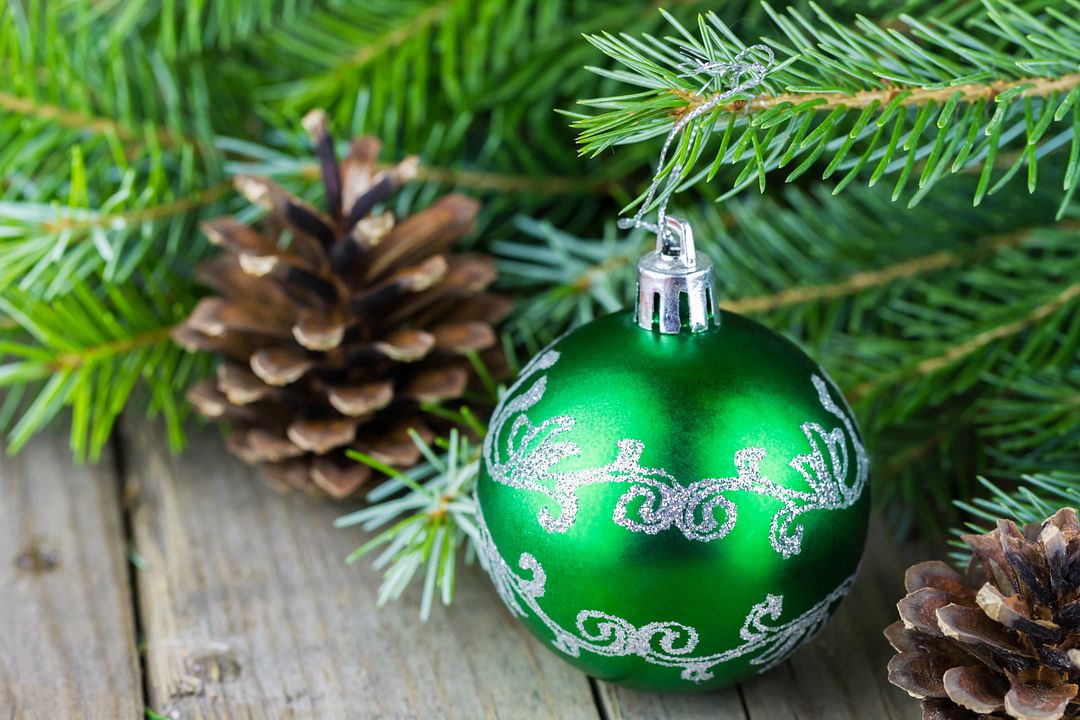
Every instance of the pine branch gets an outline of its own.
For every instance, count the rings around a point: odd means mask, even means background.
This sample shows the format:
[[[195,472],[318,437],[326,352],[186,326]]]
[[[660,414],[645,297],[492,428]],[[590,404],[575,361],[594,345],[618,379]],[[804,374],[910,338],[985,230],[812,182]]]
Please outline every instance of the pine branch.
[[[765,6],[774,26],[772,36],[763,39],[779,56],[756,97],[737,97],[692,121],[661,172],[662,177],[681,167],[684,186],[715,177],[724,166],[737,166],[734,191],[755,183],[764,188],[768,173],[795,164],[785,180],[791,181],[818,165],[824,180],[838,174],[837,192],[859,179],[872,185],[888,174],[894,175],[893,200],[913,186],[910,205],[918,204],[943,177],[962,171],[977,171],[981,177],[974,191],[976,205],[1025,168],[1029,190],[1037,185],[1039,158],[1071,143],[1069,166],[1063,180],[1062,212],[1080,180],[1080,27],[1054,6],[1033,15],[1010,3],[987,0],[981,13],[966,17],[963,28],[938,18],[901,15],[905,32],[860,18],[849,29],[815,6],[812,18],[792,9],[785,16]],[[700,18],[697,36],[669,17],[678,36],[665,42],[650,36],[589,35],[590,42],[628,69],[616,71],[593,69],[606,78],[646,88],[640,93],[581,101],[602,111],[595,115],[575,115],[583,154],[595,155],[615,145],[632,144],[667,133],[682,116],[717,95],[706,91],[718,81],[699,71],[684,72],[688,52],[713,62],[729,60],[745,47],[716,15]],[[1001,177],[993,178],[994,161],[1012,145],[1023,150]],[[708,168],[695,173],[695,164],[707,153],[713,156]],[[705,133],[696,143],[687,141],[695,125]]]
[[[327,72],[327,76],[340,80],[344,76],[359,70],[386,53],[398,48],[408,41],[420,36],[442,20],[451,10],[455,4],[455,0],[438,0],[425,7],[419,6],[415,15],[403,18],[399,24],[379,33],[375,41],[359,47],[353,54]]]
[[[128,126],[112,119],[99,117],[81,111],[65,108],[55,104],[38,102],[28,97],[22,97],[6,92],[0,92],[0,111],[21,115],[32,121],[55,123],[64,127],[88,133],[106,136],[112,135],[124,141],[136,141],[140,139],[140,133]],[[178,144],[171,133],[162,127],[153,131],[157,140],[164,145]]]
[[[45,363],[44,368],[53,373],[66,373],[95,364],[105,359],[133,353],[163,343],[169,339],[174,327],[167,325],[140,332],[131,336],[102,342],[100,345],[84,347],[67,352],[60,353]]]
[[[129,160],[161,149],[197,151],[209,146],[210,114],[232,118],[237,116],[231,105],[207,103],[205,95],[221,92],[227,77],[221,73],[208,73],[200,62],[170,63],[156,46],[136,36],[110,37],[116,25],[92,6],[30,1],[24,9],[21,3],[8,3],[0,14],[0,112],[22,116],[28,121],[21,131],[38,151],[52,138],[40,136],[41,128],[68,129],[72,133],[55,133],[55,144],[68,150],[77,140],[87,158],[97,147],[112,153],[109,141],[125,143]],[[22,166],[14,161],[36,162],[42,154],[36,152],[8,157],[6,171]],[[96,143],[87,143],[86,132],[100,137]]]
[[[989,497],[979,499],[970,504],[961,505],[976,519],[965,525],[969,532],[983,533],[989,531],[997,518],[1011,519],[1021,524],[1032,522],[1041,522],[1062,506],[1080,507],[1080,474],[1075,473],[1053,472],[1025,476],[1019,490],[1012,494],[1005,492],[984,479],[980,481],[989,493]]]
[[[121,411],[132,406],[134,398],[142,398],[151,415],[163,415],[174,448],[183,443],[183,422],[189,411],[182,395],[189,380],[207,373],[209,358],[186,353],[169,338],[169,333],[195,301],[194,287],[174,282],[140,277],[138,283],[121,286],[113,284],[99,292],[92,289],[94,282],[77,285],[70,292],[46,302],[10,287],[0,296],[0,311],[17,325],[0,339],[0,386],[10,391],[0,407],[0,429],[8,434],[8,451],[15,452],[65,407],[71,408],[71,448],[77,457],[97,460]]]
[[[655,26],[659,20],[651,0],[633,0],[617,7],[600,0],[588,0],[560,5],[534,0],[395,0],[346,4],[333,11],[313,14],[304,21],[269,35],[254,51],[297,68],[296,72],[259,92],[269,112],[281,118],[278,127],[291,126],[293,117],[314,106],[327,108],[338,127],[353,134],[372,133],[382,137],[391,156],[415,153],[438,165],[479,161],[485,170],[511,175],[581,174],[581,164],[568,149],[565,126],[551,110],[576,93],[600,86],[598,80],[576,71],[585,60],[587,51],[580,43],[580,33],[595,29],[599,23],[615,21],[643,29]],[[738,13],[747,3],[731,3],[731,13]],[[438,136],[438,154],[432,153],[432,136]],[[703,0],[693,0],[683,5],[700,5]]]
[[[422,183],[434,183],[448,187],[498,194],[536,194],[548,196],[596,194],[609,195],[619,186],[614,180],[604,178],[518,175],[428,165],[422,161],[416,170],[415,180]],[[314,183],[320,179],[320,169],[317,164],[290,154],[267,148],[255,149],[252,143],[240,142],[233,138],[220,138],[217,145],[235,150],[227,167],[235,173],[281,178],[291,177]],[[380,163],[380,171],[392,167],[392,162]],[[289,152],[299,152],[290,147]]]
[[[878,269],[855,272],[839,281],[822,285],[796,286],[766,295],[738,299],[722,303],[723,308],[736,312],[752,314],[763,313],[787,307],[826,300],[836,300],[870,290],[875,290],[899,281],[913,279],[928,274],[963,265],[970,265],[1009,248],[1021,247],[1034,236],[1031,228],[1016,232],[978,240],[973,249],[962,253],[954,251],[939,251],[888,264]],[[1080,231],[1080,223],[1062,223],[1061,229]],[[851,393],[858,395],[857,389]]]
[[[295,23],[324,5],[337,6],[342,4],[341,0],[322,2],[318,0],[262,0],[256,3],[249,0],[206,0],[199,2],[161,4],[154,2],[133,2],[129,0],[106,0],[93,3],[93,18],[106,22],[110,38],[118,40],[137,33],[156,46],[169,58],[190,60],[194,57],[237,48],[277,28]]]
[[[34,297],[47,300],[66,293],[85,278],[98,272],[105,283],[122,284],[133,274],[165,262],[172,263],[174,272],[191,268],[208,246],[196,228],[200,218],[219,209],[217,202],[227,195],[232,183],[220,182],[204,188],[180,186],[180,197],[159,167],[143,174],[130,167],[119,184],[103,199],[91,187],[80,149],[74,150],[66,205],[18,200],[0,203],[0,215],[5,221],[6,231],[0,239],[0,296],[12,285]],[[194,185],[195,177],[185,179]]]
[[[1080,472],[1080,356],[1075,356],[1070,363],[1065,357],[1064,370],[1059,367],[1062,363],[1051,362],[1049,367],[1027,376],[1019,377],[1008,371],[987,378],[987,382],[1000,391],[980,402],[975,410],[979,425],[979,432],[987,447],[993,475],[1011,477],[1045,468]],[[1007,367],[1023,366],[1022,359],[1014,358],[1003,364]]]
[[[441,443],[445,453],[439,454],[415,432],[411,436],[428,461],[404,474],[366,455],[354,452],[353,457],[391,478],[367,495],[368,507],[337,519],[335,527],[342,528],[360,525],[366,531],[382,530],[373,538],[356,549],[346,560],[352,563],[380,548],[382,552],[374,562],[374,568],[384,571],[384,580],[379,592],[378,605],[398,599],[419,571],[423,580],[420,610],[421,621],[428,620],[437,592],[444,605],[449,605],[453,598],[458,559],[464,547],[467,562],[471,560],[480,537],[474,521],[475,505],[473,494],[479,471],[479,447],[453,429],[447,441]]]
[[[114,227],[122,227],[154,220],[168,219],[183,215],[199,208],[210,204],[221,198],[233,189],[233,181],[223,181],[205,189],[188,193],[182,198],[156,205],[124,211],[101,214],[84,215],[79,217],[65,216],[41,223],[40,229],[46,233],[69,232],[76,238],[83,236],[93,230]]]
[[[852,400],[857,401],[876,394],[904,380],[927,377],[951,368],[990,346],[1028,331],[1064,309],[1072,308],[1080,297],[1080,282],[1070,284],[1027,311],[1016,319],[980,332],[975,335],[945,349],[939,354],[922,359],[912,365],[900,369],[885,377],[857,385],[846,392]]]
[[[508,175],[499,173],[454,169],[420,164],[417,173],[417,180],[423,182],[433,182],[458,188],[497,193],[526,194],[551,196],[562,195],[597,194],[605,195],[610,193],[615,181],[603,178],[542,177],[523,175]]]
[[[202,211],[222,197],[220,159],[209,140],[214,118],[235,117],[226,104],[208,102],[207,98],[221,91],[222,74],[206,73],[199,62],[168,63],[160,50],[136,36],[109,39],[113,20],[87,4],[29,2],[7,4],[0,14],[0,120],[10,129],[0,161],[5,196],[0,207],[6,230],[0,238],[0,294],[12,283],[34,298],[47,299],[66,292],[85,278],[97,275],[106,283],[122,283],[132,274],[171,261],[182,272],[206,247],[193,231]],[[127,7],[133,12],[146,8],[133,4]]]
[[[978,479],[987,496],[979,498],[970,503],[962,502],[956,504],[970,516],[961,526],[953,529],[954,540],[950,544],[956,549],[950,554],[956,566],[965,567],[970,557],[970,550],[960,541],[959,536],[966,533],[984,534],[995,528],[998,519],[1012,520],[1022,526],[1028,523],[1041,523],[1063,507],[1080,508],[1080,472],[1053,471],[1049,472],[1024,475],[1018,487],[1010,492],[983,477]]]

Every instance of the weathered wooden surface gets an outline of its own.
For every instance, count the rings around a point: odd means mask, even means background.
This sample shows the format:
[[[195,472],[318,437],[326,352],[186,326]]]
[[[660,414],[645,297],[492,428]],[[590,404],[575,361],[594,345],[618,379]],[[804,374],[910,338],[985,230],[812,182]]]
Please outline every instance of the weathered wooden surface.
[[[96,468],[73,467],[63,434],[57,432],[38,438],[16,457],[0,459],[0,718],[83,718],[111,720],[141,716],[143,704],[118,487],[110,457]]]
[[[0,547],[7,561],[0,568],[0,718],[78,717],[111,718],[141,717],[144,706],[171,718],[578,718],[620,720],[710,719],[725,720],[918,718],[918,705],[885,681],[885,665],[890,654],[880,630],[893,619],[904,567],[912,558],[875,533],[856,588],[822,635],[773,672],[726,691],[695,695],[654,695],[587,680],[526,634],[507,614],[487,580],[475,568],[461,575],[455,608],[437,610],[426,626],[415,621],[417,595],[380,612],[374,607],[379,578],[365,562],[346,568],[341,560],[362,539],[357,531],[331,529],[341,507],[271,493],[259,484],[252,472],[225,454],[215,432],[198,433],[182,456],[170,456],[160,435],[140,426],[122,444],[133,502],[124,505],[113,464],[73,469],[59,434],[44,438],[15,459],[0,459]],[[125,563],[124,515],[126,511],[140,570],[131,570]],[[139,666],[134,617],[138,617],[145,665]],[[47,565],[55,552],[57,567],[34,571],[34,563]]]
[[[145,634],[150,705],[164,715],[186,718],[541,718],[596,718],[588,680],[521,635],[477,573],[467,573],[459,580],[459,604],[450,617],[440,611],[424,626],[415,621],[416,598],[378,614],[374,608],[378,578],[365,562],[346,568],[341,561],[360,539],[356,533],[334,530],[331,524],[342,508],[267,492],[248,469],[225,457],[214,434],[199,435],[182,457],[171,457],[158,437],[139,433],[131,444],[130,477],[140,485],[134,520],[136,547],[149,566],[138,575]]]

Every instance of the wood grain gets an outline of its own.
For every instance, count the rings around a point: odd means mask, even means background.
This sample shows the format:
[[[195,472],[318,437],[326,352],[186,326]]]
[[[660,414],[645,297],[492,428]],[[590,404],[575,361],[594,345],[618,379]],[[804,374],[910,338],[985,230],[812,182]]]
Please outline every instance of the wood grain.
[[[73,467],[64,432],[58,428],[38,437],[17,456],[0,458],[0,716],[7,718],[81,718],[109,720],[141,717],[143,704],[117,479],[108,455],[98,467]]]
[[[902,577],[912,551],[899,552],[876,526],[872,532],[863,568],[853,590],[821,634],[780,667],[729,690],[697,695],[660,695],[637,692],[599,682],[597,695],[606,713],[611,719],[690,720],[719,718],[737,720],[830,720],[876,718],[895,720],[915,720],[921,716],[918,703],[887,681],[885,666],[893,653],[881,633],[895,618],[895,603],[902,595]]]
[[[459,578],[457,607],[435,612],[426,626],[416,621],[417,596],[378,612],[374,606],[379,578],[364,561],[348,568],[341,561],[362,539],[358,532],[333,530],[330,523],[343,509],[300,497],[275,496],[258,482],[253,472],[224,454],[215,432],[198,434],[181,457],[171,457],[153,431],[139,428],[129,443],[130,477],[140,485],[133,521],[136,546],[149,565],[139,573],[140,600],[146,636],[149,705],[163,715],[191,720],[198,718],[598,718],[588,681],[526,635],[501,606],[488,581],[475,568]]]
[[[742,688],[750,718],[829,718],[857,720],[868,717],[901,720],[921,718],[919,704],[887,681],[886,664],[893,653],[881,631],[896,619],[895,603],[903,595],[902,578],[912,551],[895,548],[880,528],[875,526],[872,531],[862,570],[851,593],[822,633],[775,671],[743,684]]]
[[[744,720],[748,717],[738,687],[702,694],[651,693],[629,689],[597,680],[597,699],[607,718],[611,720],[654,720],[707,718],[711,720]]]

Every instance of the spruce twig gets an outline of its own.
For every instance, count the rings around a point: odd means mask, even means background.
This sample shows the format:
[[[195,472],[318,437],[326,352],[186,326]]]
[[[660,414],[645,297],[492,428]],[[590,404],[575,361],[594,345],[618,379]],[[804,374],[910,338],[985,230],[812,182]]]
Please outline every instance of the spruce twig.
[[[1080,181],[1080,71],[1080,29],[1064,14],[1051,8],[1033,15],[1008,2],[987,0],[981,12],[967,16],[962,27],[937,18],[900,17],[905,32],[860,18],[849,28],[815,5],[810,15],[791,9],[785,15],[765,6],[775,30],[762,40],[781,58],[755,97],[737,98],[706,113],[693,123],[718,138],[715,142],[681,143],[660,173],[663,178],[679,167],[687,184],[716,177],[725,166],[735,166],[732,193],[755,183],[763,187],[770,172],[791,166],[788,183],[819,165],[823,180],[836,176],[837,192],[859,179],[873,185],[887,175],[894,176],[893,200],[910,191],[910,205],[918,204],[943,177],[962,171],[978,171],[980,178],[974,190],[975,205],[998,190],[1025,167],[1029,191],[1036,187],[1040,157],[1071,144],[1070,169],[1064,176],[1059,218]],[[580,101],[598,114],[574,115],[583,154],[595,155],[614,146],[637,143],[665,133],[687,113],[718,96],[713,79],[681,71],[686,54],[724,62],[746,47],[717,15],[699,17],[697,35],[667,15],[677,37],[589,35],[590,42],[627,69],[594,71],[607,78],[644,89],[639,92]],[[997,156],[1018,145],[1024,150],[1000,177],[993,178]],[[694,175],[695,162],[710,155],[709,167]]]
[[[452,602],[458,561],[464,547],[466,559],[471,559],[475,551],[472,544],[480,540],[474,521],[475,507],[472,494],[479,470],[479,447],[453,429],[444,444],[445,452],[437,455],[434,448],[414,433],[413,440],[429,461],[404,473],[383,466],[360,454],[353,454],[355,460],[369,464],[376,470],[389,473],[391,477],[368,496],[370,506],[339,518],[334,523],[339,528],[358,526],[367,531],[382,530],[350,554],[346,562],[354,562],[378,549],[382,550],[373,565],[385,574],[378,598],[379,605],[398,599],[418,573],[423,579],[420,608],[420,620],[427,621],[437,595],[446,606]]]

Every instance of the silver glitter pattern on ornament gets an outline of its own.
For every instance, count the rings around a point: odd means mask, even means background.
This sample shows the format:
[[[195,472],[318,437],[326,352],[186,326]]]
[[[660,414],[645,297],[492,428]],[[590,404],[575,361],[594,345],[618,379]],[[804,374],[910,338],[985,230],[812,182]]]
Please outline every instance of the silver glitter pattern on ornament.
[[[811,451],[797,456],[788,464],[804,478],[809,491],[795,490],[778,485],[762,475],[759,467],[767,452],[761,447],[747,447],[734,453],[735,477],[704,479],[684,485],[664,469],[643,467],[639,462],[645,445],[636,439],[618,440],[616,458],[605,466],[560,473],[555,468],[562,461],[579,455],[582,447],[565,437],[577,423],[571,415],[560,415],[533,425],[526,412],[540,402],[547,389],[548,376],[533,377],[557,364],[560,354],[550,349],[541,352],[527,365],[497,407],[484,442],[484,459],[489,475],[496,483],[548,496],[558,509],[558,515],[543,507],[536,518],[543,529],[552,533],[565,533],[575,521],[579,507],[578,489],[589,484],[622,483],[631,485],[615,504],[612,520],[629,531],[656,534],[674,527],[689,540],[708,542],[725,537],[737,523],[737,505],[723,493],[747,492],[781,501],[782,506],[772,518],[769,540],[774,551],[787,559],[801,552],[805,527],[796,523],[798,517],[809,511],[847,509],[860,499],[868,481],[869,459],[848,412],[840,408],[832,398],[827,380],[817,375],[810,376],[823,408],[838,419],[842,426],[828,430],[811,421],[800,425]],[[850,485],[844,483],[849,471],[849,442],[855,457],[855,478]],[[641,499],[635,518],[631,513],[631,503]],[[500,438],[505,438],[505,456],[499,449]],[[527,382],[532,384],[519,395],[515,395]]]
[[[581,610],[576,617],[574,632],[565,629],[544,612],[539,602],[545,593],[547,574],[532,553],[521,553],[518,562],[520,569],[528,573],[527,577],[519,576],[500,555],[477,502],[477,522],[480,535],[479,554],[501,598],[513,614],[523,618],[532,614],[553,633],[552,645],[570,657],[579,657],[583,651],[606,657],[638,656],[650,664],[681,669],[680,678],[697,683],[711,679],[716,666],[750,655],[749,663],[763,672],[781,662],[794,650],[817,633],[829,618],[831,608],[848,593],[858,571],[846,579],[826,597],[793,620],[776,625],[768,624],[781,620],[784,596],[770,594],[750,609],[739,632],[741,644],[726,651],[705,655],[692,655],[700,642],[699,632],[694,628],[676,621],[651,622],[638,627],[623,618],[598,610]]]

